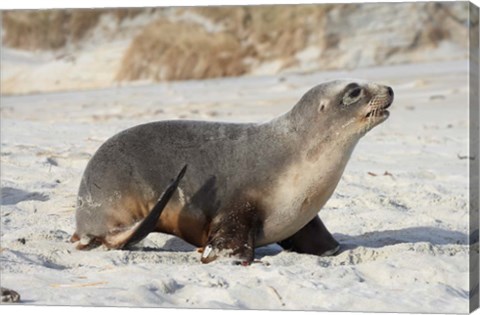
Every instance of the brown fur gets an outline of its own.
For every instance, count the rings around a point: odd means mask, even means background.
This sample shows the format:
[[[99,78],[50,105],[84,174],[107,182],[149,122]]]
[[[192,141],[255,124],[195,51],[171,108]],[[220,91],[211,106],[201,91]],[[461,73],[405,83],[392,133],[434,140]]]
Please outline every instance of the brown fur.
[[[121,199],[116,205],[112,206],[107,216],[108,218],[107,226],[109,227],[109,230],[113,230],[130,226],[134,223],[139,221],[146,217],[155,204],[153,201],[149,202],[145,202],[138,196],[132,194],[127,197]]]
[[[76,249],[85,249],[94,244],[103,244],[109,248],[121,248],[125,241],[134,230],[134,224],[139,222],[146,217],[155,204],[154,202],[145,203],[137,198],[130,197],[124,199],[122,211],[116,211],[113,207],[108,218],[108,226],[110,226],[110,232],[106,235],[92,238],[88,244],[78,244]],[[182,207],[174,203],[168,205],[162,213],[159,220],[155,231],[168,234],[175,235],[196,246],[205,246],[207,241],[210,224],[204,217],[194,217],[182,211]],[[80,238],[75,232],[70,240],[72,243],[80,241]]]
[[[194,217],[183,211],[181,207],[177,205],[167,207],[162,214],[158,223],[156,231],[177,236],[196,246],[205,246],[209,230],[210,222],[203,217]]]

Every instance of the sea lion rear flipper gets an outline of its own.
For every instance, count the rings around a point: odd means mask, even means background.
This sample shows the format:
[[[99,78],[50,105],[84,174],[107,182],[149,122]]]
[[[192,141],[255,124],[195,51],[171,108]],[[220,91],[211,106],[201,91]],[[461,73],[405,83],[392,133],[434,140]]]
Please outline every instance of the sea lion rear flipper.
[[[148,215],[144,219],[135,229],[131,235],[126,239],[122,245],[118,246],[119,248],[123,248],[137,243],[146,237],[150,233],[154,230],[157,224],[159,218],[163,210],[173,195],[180,181],[183,177],[187,169],[187,165],[185,165],[174,180],[172,181],[162,194],[156,204],[152,209]]]
[[[329,256],[334,255],[339,251],[340,247],[339,243],[334,239],[321,220],[318,215],[301,229],[290,237],[278,243],[283,249],[303,253],[321,256]]]

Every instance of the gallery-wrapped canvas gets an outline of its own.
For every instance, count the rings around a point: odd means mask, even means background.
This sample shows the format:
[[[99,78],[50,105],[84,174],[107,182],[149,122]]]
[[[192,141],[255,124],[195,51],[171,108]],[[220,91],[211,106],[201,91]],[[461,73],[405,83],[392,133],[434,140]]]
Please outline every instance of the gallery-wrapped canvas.
[[[182,308],[440,313],[469,313],[479,307],[479,250],[479,8],[470,2],[423,2],[118,8],[1,10],[0,108],[1,128],[1,224],[0,271],[2,304]]]

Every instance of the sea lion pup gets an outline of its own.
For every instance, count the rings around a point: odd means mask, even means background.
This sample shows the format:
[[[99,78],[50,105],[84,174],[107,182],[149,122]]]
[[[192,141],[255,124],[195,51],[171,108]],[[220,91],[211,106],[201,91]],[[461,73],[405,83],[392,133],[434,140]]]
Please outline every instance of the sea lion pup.
[[[152,231],[173,234],[202,249],[201,261],[207,263],[221,256],[232,256],[248,263],[253,261],[255,247],[277,242],[283,247],[296,252],[319,255],[334,254],[340,246],[323,224],[317,214],[331,196],[359,139],[374,127],[386,120],[390,114],[386,109],[393,103],[393,91],[390,87],[371,83],[341,80],[323,83],[309,90],[290,111],[266,123],[231,123],[196,121],[160,121],[132,127],[112,137],[101,146],[88,163],[79,188],[76,216],[76,231],[72,238],[81,249],[95,243],[102,243],[111,248],[122,248],[141,239]],[[183,169],[174,181],[177,172],[188,163],[188,170]],[[157,200],[167,186],[167,191]]]

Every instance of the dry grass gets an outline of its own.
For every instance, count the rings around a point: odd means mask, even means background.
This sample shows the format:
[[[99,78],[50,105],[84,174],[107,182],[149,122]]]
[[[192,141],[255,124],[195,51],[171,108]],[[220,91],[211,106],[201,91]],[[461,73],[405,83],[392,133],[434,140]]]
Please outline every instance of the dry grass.
[[[169,80],[197,79],[241,75],[249,70],[248,62],[254,65],[264,61],[281,60],[285,66],[294,64],[294,55],[306,47],[309,40],[322,32],[322,25],[328,5],[291,5],[287,6],[241,6],[195,7],[178,10],[180,14],[187,12],[205,17],[223,28],[222,32],[208,33],[201,24],[189,24],[185,22],[169,22],[164,19],[148,25],[133,40],[122,61],[122,65],[116,76],[117,80],[153,79],[158,81]],[[105,9],[13,11],[5,12],[3,20],[5,32],[4,43],[8,46],[23,49],[58,49],[70,42],[79,42],[95,27],[103,14],[111,13],[118,22],[150,10],[162,9],[123,9],[109,10]]]
[[[147,27],[134,39],[123,60],[121,68],[117,76],[117,80],[153,79],[158,81],[171,80],[196,79],[241,75],[249,70],[248,61],[258,62],[273,60],[282,60],[285,67],[293,64],[295,54],[305,48],[311,38],[321,34],[323,18],[330,6],[307,5],[291,6],[243,6],[197,7],[181,9],[178,14],[191,13],[210,19],[214,24],[222,26],[223,32],[207,33],[201,24],[196,25],[177,22],[158,21]]]
[[[68,11],[49,10],[47,11],[7,11],[2,14],[2,25],[5,31],[4,40],[4,44],[11,47],[30,50],[43,49],[56,49],[64,46],[67,40],[65,29],[68,18]]]
[[[161,20],[148,25],[133,41],[123,59],[121,68],[117,76],[117,80],[153,79],[158,81],[173,80],[198,79],[239,75],[245,73],[247,69],[243,62],[243,54],[239,40],[231,34],[225,32],[210,34],[197,25],[182,23],[173,23],[165,20]]]
[[[2,25],[5,31],[4,44],[10,47],[29,50],[38,50],[57,49],[63,47],[68,41],[77,42],[83,39],[97,24],[101,16],[105,14],[113,14],[118,23],[125,19],[133,17],[148,9],[76,9],[74,10],[27,10],[5,11],[2,16]]]
[[[78,41],[82,39],[88,32],[90,30],[96,26],[99,20],[101,15],[106,12],[103,10],[88,9],[84,10],[73,10],[69,12],[69,17],[68,24],[66,29],[70,31],[73,41]]]
[[[144,13],[148,11],[153,11],[158,10],[160,9],[152,8],[118,8],[120,9],[109,10],[105,10],[105,12],[113,13],[116,18],[117,22],[120,22],[126,19],[130,19],[133,18],[138,15]]]
[[[305,48],[310,38],[320,36],[322,32],[325,14],[330,9],[331,5],[275,5],[273,6],[216,7],[207,7],[191,8],[191,10],[210,19],[216,23],[221,23],[227,31],[239,38],[249,46],[247,50],[262,60],[268,60],[278,58],[287,58],[292,56],[299,51]]]

